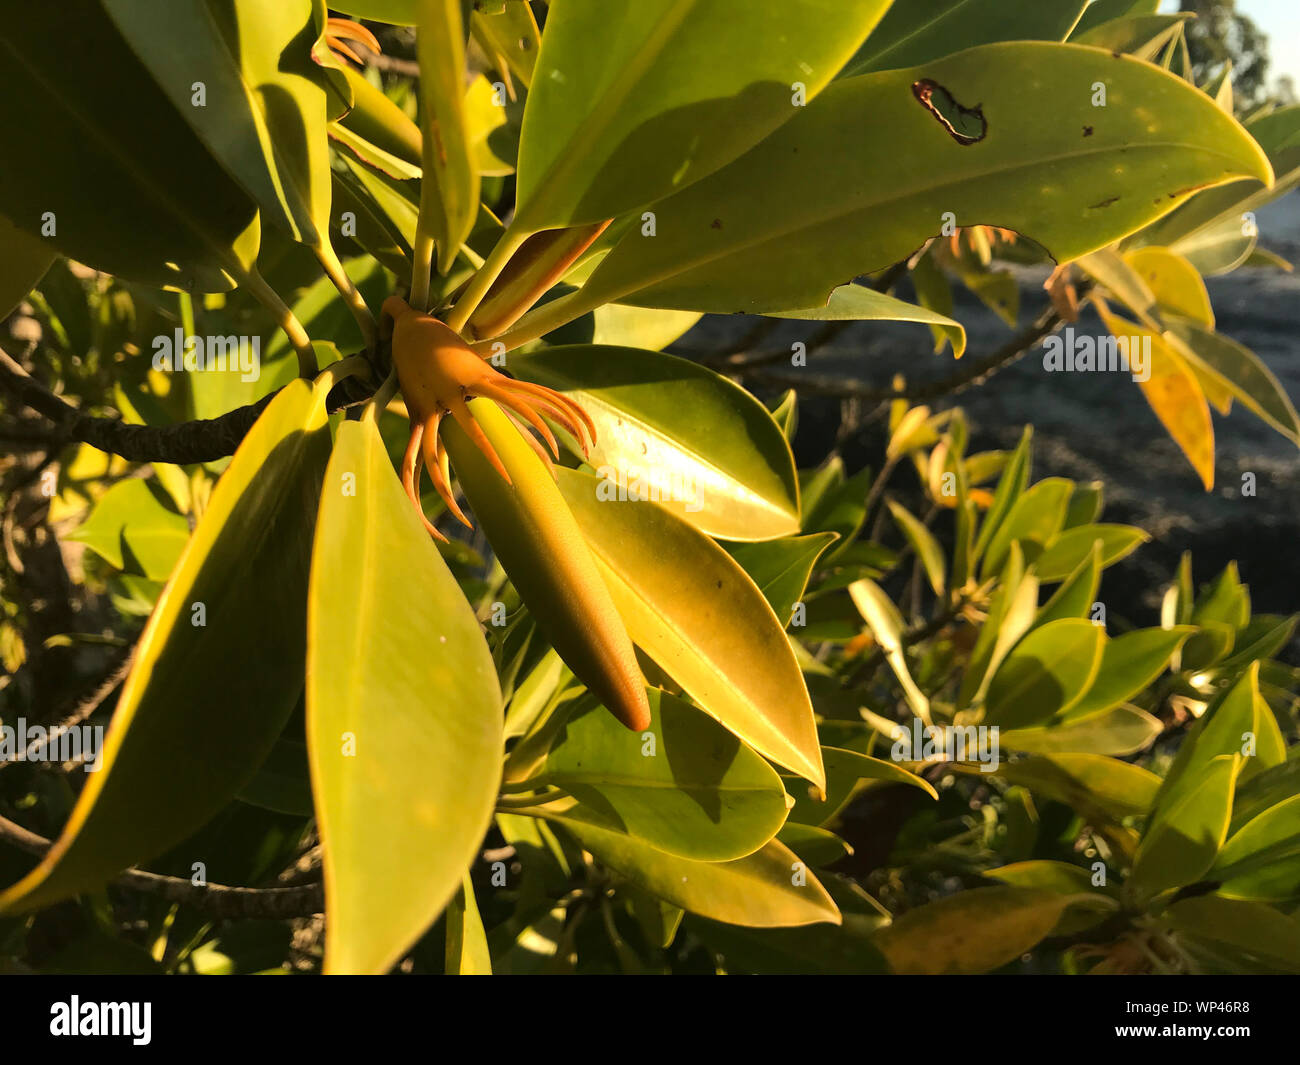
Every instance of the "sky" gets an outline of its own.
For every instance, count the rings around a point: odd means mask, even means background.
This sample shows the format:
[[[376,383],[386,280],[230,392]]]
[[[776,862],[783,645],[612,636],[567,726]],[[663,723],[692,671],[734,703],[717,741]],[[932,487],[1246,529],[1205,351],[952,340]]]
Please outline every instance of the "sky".
[[[1272,60],[1268,75],[1270,83],[1279,75],[1290,74],[1300,85],[1300,0],[1237,0],[1237,9],[1252,19],[1269,38],[1270,53]],[[1164,0],[1163,9],[1177,10],[1179,4],[1174,0]]]

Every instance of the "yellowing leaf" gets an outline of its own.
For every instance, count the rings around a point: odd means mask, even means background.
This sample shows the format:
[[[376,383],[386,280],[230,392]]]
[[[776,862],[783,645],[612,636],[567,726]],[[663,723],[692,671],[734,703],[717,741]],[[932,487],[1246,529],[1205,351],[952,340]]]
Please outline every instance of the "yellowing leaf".
[[[1146,399],[1172,438],[1182,450],[1208,491],[1214,487],[1214,431],[1206,396],[1195,374],[1162,336],[1113,314],[1100,302],[1098,310],[1108,330],[1117,338],[1128,338],[1128,344],[1150,344],[1150,374],[1147,380],[1138,382]]]

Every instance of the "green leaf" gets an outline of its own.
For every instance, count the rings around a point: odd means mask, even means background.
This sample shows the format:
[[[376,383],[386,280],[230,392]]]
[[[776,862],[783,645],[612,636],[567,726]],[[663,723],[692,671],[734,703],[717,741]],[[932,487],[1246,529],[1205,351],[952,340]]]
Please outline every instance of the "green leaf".
[[[1183,793],[1196,788],[1214,759],[1227,755],[1249,755],[1243,776],[1248,777],[1261,770],[1278,765],[1286,760],[1286,748],[1273,713],[1259,691],[1259,662],[1249,667],[1231,688],[1217,697],[1184,738],[1178,753],[1164,780],[1157,809],[1165,809]]]
[[[706,714],[666,692],[650,689],[651,723],[646,733],[631,733],[593,701],[568,716],[538,772],[525,782],[534,787],[557,786],[621,830],[667,853],[700,861],[728,861],[754,852],[774,836],[786,818],[785,791],[776,770]]]
[[[1071,37],[1071,42],[1131,55],[1138,59],[1153,61],[1170,41],[1176,39],[1189,16],[1185,14],[1148,14],[1144,13],[1109,21]]]
[[[966,48],[1008,40],[1032,40],[1063,41],[1074,27],[1088,0],[907,0],[894,4],[873,34],[845,68],[845,76],[918,65]]]
[[[1093,551],[1086,556],[1069,578],[1060,585],[1056,592],[1039,611],[1034,620],[1035,627],[1040,627],[1053,621],[1074,618],[1087,618],[1094,604],[1100,577],[1100,541],[1094,541]]]
[[[1031,463],[1032,426],[1026,426],[1015,450],[1005,464],[985,519],[980,528],[973,554],[975,560],[982,557],[1007,516],[1028,485]]]
[[[892,499],[887,501],[890,511],[920,560],[935,594],[940,596],[944,593],[946,573],[943,549],[933,534],[922,522],[903,507]]]
[[[633,642],[665,670],[699,706],[764,756],[822,786],[825,782],[811,706],[793,651],[776,615],[743,569],[711,540],[655,503],[602,501],[598,479],[575,471],[557,469],[561,492],[585,536]]]
[[[804,99],[811,99],[826,85],[881,18],[889,0],[761,0],[741,5],[720,5],[708,0],[645,0],[620,8],[615,18],[605,0],[565,0],[549,13],[524,117],[519,157],[516,226],[524,232],[600,221],[656,201],[729,163],[799,112],[796,83],[804,87]]]
[[[49,243],[77,261],[138,282],[195,291],[226,291],[253,266],[261,239],[256,206],[211,156],[130,49],[99,4],[79,6],[27,4],[9,13],[0,47],[0,96],[21,103],[0,113],[0,137],[14,158],[23,157],[26,165],[0,167],[0,211],[27,234],[49,233]]]
[[[984,875],[1017,887],[1043,890],[1062,895],[1086,894],[1094,889],[1091,872],[1080,867],[1057,861],[1033,860],[1014,863],[991,870]]]
[[[1104,506],[1104,486],[1100,481],[1085,485],[1076,484],[1068,507],[1064,529],[1068,530],[1096,522]]]
[[[1284,901],[1300,895],[1300,795],[1294,795],[1252,819],[1228,839],[1207,877],[1220,882],[1218,894],[1226,897],[1259,901]]]
[[[341,0],[341,2],[332,2],[329,6],[335,10],[361,18],[398,25],[414,26],[418,20],[419,0]]]
[[[815,868],[825,868],[852,854],[853,850],[848,843],[831,831],[813,826],[791,822],[782,827],[776,838],[795,853],[797,857]]]
[[[804,310],[790,310],[779,312],[766,312],[769,317],[816,321],[889,321],[924,323],[952,343],[954,358],[961,358],[966,349],[967,339],[965,327],[950,317],[903,301],[889,295],[861,285],[850,284],[834,288],[826,305]]]
[[[1126,557],[1151,538],[1144,531],[1131,526],[1104,524],[1087,524],[1065,529],[1037,559],[1035,571],[1042,582],[1060,581],[1069,575],[1086,558],[1097,540],[1101,541],[1100,567],[1104,569]]]
[[[827,561],[847,556],[857,548],[856,540],[867,516],[866,501],[873,479],[872,470],[865,468],[845,479],[841,458],[836,454],[804,485],[801,481],[801,491],[804,495],[803,506],[803,528],[806,533],[823,532],[834,532],[839,538],[827,557]]]
[[[539,49],[539,30],[533,13],[527,2],[502,3],[497,11],[485,10],[484,5],[478,4],[471,17],[471,31],[494,62],[499,58],[504,60],[510,74],[519,79],[526,88],[531,86]]]
[[[997,886],[970,890],[912,909],[873,936],[874,942],[897,975],[975,974],[989,972],[1013,961],[1032,948],[1053,930],[1070,900],[1053,892],[1006,886]]]
[[[142,478],[130,478],[111,487],[96,503],[88,519],[65,538],[85,544],[118,569],[135,571],[153,580],[165,580],[171,572],[190,535],[189,525],[186,519],[164,504],[160,495]]]
[[[537,812],[560,824],[602,863],[651,893],[687,911],[721,922],[752,927],[791,927],[827,922],[840,924],[840,913],[825,889],[788,848],[774,839],[754,854],[731,862],[698,862],[668,854],[576,810],[557,813],[542,808]]]
[[[497,792],[502,744],[501,699],[491,655],[475,615],[404,494],[378,430],[370,420],[342,423],[326,476],[315,542],[308,617],[307,730],[316,810],[323,845],[327,914],[330,924],[324,968],[331,973],[383,973],[393,966],[456,893],[490,823]]]
[[[1094,0],[1084,11],[1072,34],[1073,39],[1097,26],[1114,20],[1136,15],[1151,14],[1157,11],[1160,5],[1160,0]]]
[[[470,877],[466,874],[463,879],[461,890],[454,896],[447,910],[445,955],[446,959],[445,972],[449,975],[492,975],[491,957],[483,923],[476,901]]]
[[[1041,724],[1068,709],[1082,698],[1097,676],[1106,639],[1103,628],[1083,619],[1062,619],[1034,629],[1013,649],[998,669],[987,691],[983,723],[1007,729],[1020,728]]]
[[[1061,478],[1048,478],[1033,485],[1018,498],[990,541],[980,570],[984,580],[1001,570],[1012,541],[1019,541],[1027,564],[1032,564],[1060,534],[1074,482]],[[1065,573],[1072,572],[1080,559],[1075,559]]]
[[[230,801],[252,777],[274,743],[302,691],[309,551],[329,441],[324,405],[326,388],[295,381],[276,397],[245,438],[213,492],[209,503],[144,631],[104,742],[101,768],[90,776],[56,845],[32,873],[0,895],[0,911],[31,910],[94,887],[129,865],[146,861],[190,835]],[[232,668],[232,663],[259,663],[256,669]]]
[[[1043,727],[1005,730],[1001,735],[1001,741],[1008,749],[1036,753],[1073,753],[1124,756],[1146,749],[1165,727],[1158,719],[1134,706],[1122,705],[1078,718],[1072,712],[1059,721],[1051,722]]]
[[[635,349],[580,345],[545,349],[530,355],[510,354],[507,365],[514,375],[564,392],[580,403],[596,424],[596,437],[588,461],[632,499],[641,491],[682,520],[711,535],[739,541],[767,540],[799,531],[799,490],[790,446],[767,410],[744,389],[711,371],[674,356]]]
[[[1255,353],[1229,338],[1186,319],[1170,318],[1169,328],[1179,343],[1177,349],[1195,369],[1204,373],[1220,384],[1253,413],[1292,442],[1300,446],[1300,417],[1284,388],[1273,373]]]
[[[461,0],[418,0],[417,52],[421,76],[419,80],[423,133],[421,227],[428,226],[437,246],[437,266],[439,274],[448,274],[475,223],[479,208],[480,180],[471,148],[464,103],[466,61],[464,52],[465,32]]]
[[[1173,655],[1194,631],[1190,626],[1179,626],[1169,629],[1151,628],[1125,633],[1106,642],[1096,679],[1083,697],[1063,715],[1063,720],[1084,719],[1130,700],[1149,687],[1165,669]]]
[[[1061,753],[1037,756],[999,766],[998,775],[1009,782],[1023,786],[1038,795],[1064,803],[1085,814],[1094,811],[1106,820],[1116,820],[1148,812],[1160,786],[1160,778],[1144,768],[1101,755]]]
[[[157,7],[124,0],[104,0],[105,10],[180,115],[258,205],[266,218],[285,229],[297,240],[315,248],[327,239],[330,205],[329,149],[326,134],[326,73],[312,58],[310,47],[324,27],[316,25],[313,0],[174,0]],[[203,85],[205,96],[201,107],[194,100],[196,82]]]
[[[1168,909],[1170,921],[1179,932],[1201,943],[1223,951],[1233,960],[1253,962],[1278,973],[1293,974],[1300,966],[1300,922],[1265,904],[1227,899],[1207,895],[1180,900]]]
[[[727,550],[753,580],[772,607],[778,619],[788,624],[795,606],[803,597],[810,576],[819,559],[836,538],[834,533],[820,533],[752,544],[739,543],[726,545]]]
[[[1127,884],[1141,901],[1166,891],[1196,882],[1210,869],[1225,839],[1230,818],[1233,790],[1242,762],[1241,755],[1215,756],[1199,770],[1194,786],[1183,787],[1171,798],[1156,809],[1147,827],[1134,859],[1133,869]]]
[[[719,312],[761,312],[821,305],[845,279],[876,271],[907,257],[940,229],[947,211],[963,225],[995,222],[1040,242],[1059,261],[1070,261],[1128,234],[1187,198],[1192,189],[1243,175],[1270,181],[1269,163],[1251,136],[1194,87],[1142,62],[1083,47],[1034,43],[993,44],[913,69],[839,80],[744,158],[657,205],[656,237],[633,227],[597,267],[582,290],[542,309],[546,317],[612,300],[648,306]],[[987,130],[975,144],[959,142],[915,95],[913,86],[931,81],[968,107],[981,106]],[[1101,79],[1109,86],[1108,107],[1102,113],[1081,88]],[[1028,109],[1026,98],[1051,99],[1053,108]],[[888,148],[899,143],[910,147],[904,154]]]

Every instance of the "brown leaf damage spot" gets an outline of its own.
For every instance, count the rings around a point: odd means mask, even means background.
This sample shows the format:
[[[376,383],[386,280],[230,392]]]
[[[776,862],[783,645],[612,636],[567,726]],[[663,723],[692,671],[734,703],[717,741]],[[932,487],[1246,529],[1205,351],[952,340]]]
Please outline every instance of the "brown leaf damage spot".
[[[1102,209],[1111,206],[1117,202],[1121,198],[1118,196],[1114,196],[1099,202],[1090,206],[1088,209]]]
[[[957,102],[948,90],[932,80],[923,79],[913,83],[912,90],[915,97],[940,123],[959,145],[968,146],[985,139],[988,129],[988,123],[982,111],[982,104],[970,109]]]

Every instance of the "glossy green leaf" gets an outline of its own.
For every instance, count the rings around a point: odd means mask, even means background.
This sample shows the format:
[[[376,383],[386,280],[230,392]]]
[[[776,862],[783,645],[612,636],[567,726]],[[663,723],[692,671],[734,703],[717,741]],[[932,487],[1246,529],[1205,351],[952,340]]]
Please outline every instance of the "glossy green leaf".
[[[1221,882],[1217,893],[1226,897],[1259,901],[1284,901],[1300,895],[1300,795],[1293,796],[1266,810],[1237,830],[1226,842],[1207,878]]]
[[[1018,498],[988,544],[981,571],[985,579],[997,572],[1005,560],[1012,541],[1019,541],[1027,564],[1032,564],[1058,536],[1063,524],[1069,497],[1073,490],[1073,482],[1060,478],[1048,478],[1033,485]],[[1079,563],[1077,558],[1067,571],[1066,576]]]
[[[556,741],[528,783],[536,787],[557,786],[625,832],[667,853],[700,861],[726,861],[749,855],[771,839],[786,818],[785,791],[775,770],[708,715],[666,692],[650,689],[651,724],[645,733],[631,733],[594,702],[567,716]]]
[[[900,975],[978,974],[1002,967],[1028,951],[1052,931],[1070,900],[1054,892],[1007,886],[998,886],[966,891],[910,910],[873,936],[876,947],[885,955],[893,972]]]
[[[823,787],[824,777],[811,707],[796,660],[779,620],[746,572],[714,542],[655,503],[602,500],[597,478],[559,468],[559,487],[585,536],[633,641],[674,678],[699,706],[760,753]]]
[[[788,624],[795,606],[803,597],[811,574],[819,559],[836,538],[833,533],[818,533],[809,535],[751,544],[738,543],[727,545],[727,550],[753,580],[772,607],[778,619]]]
[[[1120,705],[1085,716],[1075,716],[1072,711],[1061,720],[1050,722],[1046,726],[1004,730],[1001,735],[1001,743],[1010,750],[1044,754],[1067,753],[1127,756],[1147,748],[1164,729],[1161,720],[1134,706]]]
[[[1286,758],[1286,748],[1273,713],[1259,692],[1259,663],[1252,663],[1231,688],[1217,697],[1184,738],[1177,755],[1165,778],[1158,805],[1161,810],[1178,799],[1181,794],[1196,787],[1214,759],[1228,755],[1242,755],[1247,759],[1242,775],[1247,778],[1262,770],[1281,764]]]
[[[809,309],[766,313],[771,317],[815,321],[879,321],[912,322],[925,324],[952,343],[954,358],[961,358],[966,349],[967,339],[965,327],[950,317],[904,301],[861,285],[849,284],[833,289],[827,304]]]
[[[474,613],[406,498],[375,425],[367,420],[342,423],[325,480],[315,542],[308,620],[307,729],[316,810],[323,844],[327,915],[330,923],[325,966],[329,972],[382,973],[394,965],[454,895],[487,830],[497,793],[502,745],[502,718],[496,669]]]
[[[620,495],[635,499],[641,493],[707,534],[739,541],[767,540],[799,531],[799,494],[791,448],[766,409],[745,390],[711,371],[674,356],[629,348],[606,348],[581,345],[546,349],[529,355],[510,354],[507,367],[516,376],[571,394],[596,424],[596,438],[588,460]]]
[[[754,854],[731,862],[699,862],[667,854],[634,837],[621,832],[578,810],[545,814],[563,827],[601,862],[649,892],[689,912],[718,921],[751,927],[787,927],[840,921],[839,911],[824,888],[788,848],[774,839]]]
[[[980,527],[973,551],[975,560],[981,558],[1014,505],[1027,487],[1030,475],[1031,459],[1032,426],[1026,426],[1016,447],[1004,466],[984,521]]]
[[[97,502],[89,518],[65,538],[84,543],[116,568],[138,572],[153,580],[166,580],[189,538],[190,528],[186,519],[164,504],[160,495],[144,479],[132,478],[115,484]]]
[[[1095,541],[1101,540],[1100,568],[1104,569],[1126,557],[1151,538],[1144,531],[1130,526],[1103,523],[1082,525],[1065,529],[1037,559],[1035,570],[1040,579],[1045,582],[1061,580],[1070,575],[1088,555]]]
[[[1058,620],[1073,618],[1088,618],[1094,605],[1100,577],[1100,541],[1094,541],[1093,551],[1082,561],[1068,579],[1064,581],[1053,595],[1037,614],[1034,623],[1036,627]]]
[[[1132,631],[1106,641],[1097,678],[1081,700],[1062,715],[1065,720],[1083,719],[1131,700],[1151,685],[1165,669],[1173,655],[1194,630],[1186,625],[1169,629],[1151,628]]]
[[[1103,628],[1086,619],[1062,619],[1034,629],[1013,649],[998,669],[987,691],[983,723],[1009,729],[1041,724],[1068,709],[1082,698],[1097,676],[1106,639]]]
[[[939,232],[948,211],[963,225],[995,222],[1039,241],[1059,261],[1068,261],[1105,246],[1179,204],[1195,188],[1245,175],[1271,181],[1269,162],[1249,135],[1194,87],[1144,63],[1082,46],[1019,43],[987,45],[919,68],[839,80],[744,158],[656,206],[657,236],[632,228],[596,269],[582,291],[542,310],[545,315],[614,299],[639,305],[722,312],[759,312],[822,305],[845,279],[889,267]],[[976,144],[962,143],[919,101],[912,88],[923,81],[940,86],[969,109],[980,105],[986,128]],[[1101,113],[1084,89],[1099,79],[1108,84],[1108,107]],[[1025,109],[1025,98],[1052,99],[1052,109]],[[883,149],[896,144],[910,145],[906,154]],[[1119,174],[1114,164],[1122,152],[1126,161]]]
[[[802,100],[810,100],[827,84],[879,20],[889,0],[759,0],[741,5],[720,5],[710,0],[646,0],[621,8],[616,19],[605,0],[562,0],[550,10],[524,118],[518,169],[519,188],[516,224],[523,232],[599,221],[656,201],[729,163],[798,113]]]
[[[0,137],[14,158],[23,157],[26,165],[0,167],[0,211],[27,234],[47,236],[50,244],[79,262],[143,283],[199,291],[226,291],[253,265],[260,244],[260,228],[256,207],[205,148],[135,56],[99,3],[81,6],[29,4],[10,12],[0,47],[0,96],[21,103],[0,113]]]
[[[421,73],[420,88],[423,129],[421,220],[435,239],[438,273],[449,273],[478,216],[480,180],[472,152],[464,104],[465,74],[465,32],[462,0],[418,0],[417,54]]]
[[[100,771],[91,774],[58,841],[35,871],[0,895],[0,910],[31,910],[96,886],[131,864],[150,859],[190,835],[230,801],[251,778],[274,743],[302,691],[309,551],[321,479],[329,444],[324,405],[326,389],[295,380],[263,412],[216,486],[201,520],[147,624],[105,738]],[[232,664],[257,661],[258,669],[232,668]]]
[[[1087,0],[909,0],[894,4],[874,33],[846,66],[844,76],[912,66],[934,60],[965,48],[1007,40],[1064,40],[1078,20]]]
[[[1194,785],[1181,788],[1155,811],[1140,843],[1128,883],[1139,899],[1147,899],[1166,891],[1196,882],[1210,869],[1225,839],[1230,818],[1233,790],[1242,762],[1241,755],[1223,755],[1214,758],[1201,767]]]
[[[316,24],[313,0],[172,0],[161,6],[143,5],[126,0],[104,0],[105,10],[180,115],[258,205],[264,218],[286,229],[297,240],[316,248],[327,236],[330,205],[330,179],[326,121],[326,73],[312,58],[311,45],[324,27]],[[204,86],[201,106],[195,99],[196,82]]]

